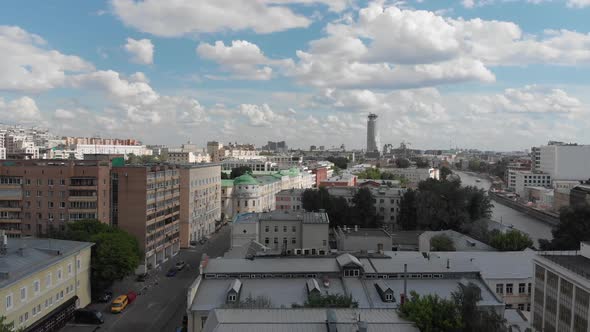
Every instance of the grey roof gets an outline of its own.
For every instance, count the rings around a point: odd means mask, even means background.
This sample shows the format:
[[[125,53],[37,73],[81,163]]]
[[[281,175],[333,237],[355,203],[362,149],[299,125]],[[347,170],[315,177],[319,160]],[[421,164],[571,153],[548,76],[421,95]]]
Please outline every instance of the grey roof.
[[[25,238],[17,239],[9,238],[7,252],[6,256],[0,256],[0,289],[18,281],[19,280],[49,267],[59,261],[67,257],[93,245],[92,243],[51,239]]]
[[[341,233],[347,237],[385,237],[390,238],[390,236],[388,232],[383,229],[371,228],[359,228],[356,232],[354,228],[348,228],[349,232],[345,232],[342,228],[338,227],[337,230]]]
[[[308,292],[312,292],[310,291],[315,290],[321,291],[320,287],[316,279],[312,278],[308,279],[307,279],[306,283]]]
[[[321,224],[328,224],[329,222],[327,213],[323,212],[290,211],[284,210],[273,210],[275,211],[257,213],[255,218],[259,221],[301,221],[306,224],[310,224],[314,223]]]
[[[239,293],[242,285],[241,281],[238,279],[234,279],[234,280],[230,285],[227,291],[227,292],[232,291]]]
[[[377,279],[374,283],[375,285],[381,289],[381,291],[393,290],[390,286],[383,281],[383,279]]]
[[[384,259],[371,259],[371,262],[377,273],[404,273],[404,264],[407,264],[407,273],[458,273],[479,272],[479,268],[474,265],[469,259],[465,258],[449,259],[447,269],[447,257],[439,256],[432,254],[428,255],[420,252],[406,251],[386,251],[385,255],[392,257],[392,260]]]
[[[567,269],[588,280],[590,280],[590,259],[585,257],[581,255],[565,255],[555,254],[559,252],[548,254],[541,254],[540,258],[542,257],[560,265],[561,266]]]
[[[243,273],[245,274],[252,273],[318,273],[339,272],[340,270],[335,259],[331,258],[292,258],[259,258],[254,260],[240,259],[226,259],[220,258],[214,259],[210,259],[204,271],[205,274],[214,273]]]
[[[302,195],[303,193],[306,189],[296,188],[290,188],[292,189],[288,189],[282,190],[275,195],[278,196],[287,196],[298,195]]]
[[[335,259],[340,267],[342,267],[346,266],[350,264],[354,264],[360,267],[363,267],[363,265],[359,260],[359,259],[352,255],[347,253],[340,255]]]
[[[209,317],[203,330],[204,332],[253,331],[275,331],[279,332],[286,331],[290,332],[327,331],[328,311],[335,322],[339,332],[356,332],[358,328],[357,322],[358,316],[363,321],[367,322],[370,331],[415,332],[419,332],[413,323],[400,318],[396,311],[384,309],[349,309],[304,308],[300,309],[217,309]]]
[[[451,239],[457,251],[496,251],[496,249],[482,242],[460,233],[453,230],[446,230],[442,231],[427,231],[422,233],[419,238],[425,237],[431,240],[433,236],[445,235]],[[420,248],[420,250],[429,250],[429,248],[424,249]]]
[[[492,279],[525,279],[533,277],[533,259],[537,253],[529,248],[523,251],[505,252],[490,252],[486,251],[478,252],[440,252],[430,253],[430,258],[439,257],[443,259],[450,259],[452,263],[456,260],[468,260],[480,269],[482,277],[487,280]]]
[[[419,238],[420,234],[421,234],[425,231],[398,231],[396,232],[392,232],[390,233],[392,240],[393,245],[413,245],[418,246]]]

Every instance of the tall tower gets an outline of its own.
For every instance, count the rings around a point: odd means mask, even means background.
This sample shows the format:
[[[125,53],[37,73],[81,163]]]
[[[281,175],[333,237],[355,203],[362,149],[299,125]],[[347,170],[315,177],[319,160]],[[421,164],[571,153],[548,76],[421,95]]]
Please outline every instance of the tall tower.
[[[379,140],[378,135],[377,120],[378,116],[372,113],[368,115],[367,128],[367,152],[379,152]]]

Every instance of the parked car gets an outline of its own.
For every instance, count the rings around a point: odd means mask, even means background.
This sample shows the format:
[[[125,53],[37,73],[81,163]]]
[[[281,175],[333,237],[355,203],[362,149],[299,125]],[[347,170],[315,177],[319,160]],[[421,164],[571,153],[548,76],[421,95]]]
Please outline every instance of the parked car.
[[[114,313],[119,313],[123,311],[127,306],[129,302],[128,303],[128,299],[126,295],[120,295],[112,302],[111,307],[111,312]]]
[[[74,311],[74,320],[76,323],[83,324],[94,324],[99,325],[104,323],[104,319],[102,313],[98,311],[86,309],[78,309]]]
[[[178,270],[175,268],[170,268],[166,274],[167,277],[173,277],[177,274]]]
[[[190,246],[196,246],[200,243],[198,241],[192,240],[194,241],[190,241]]]
[[[146,273],[142,274],[140,274],[136,276],[136,281],[141,282],[145,282],[148,277],[148,274]]]
[[[186,265],[186,263],[184,261],[180,261],[175,264],[177,265],[175,265],[177,270],[180,271],[184,269]]]
[[[135,301],[135,300],[137,297],[137,293],[133,291],[129,291],[126,295],[128,299],[128,303],[130,304]]]
[[[110,301],[111,301],[112,297],[113,297],[113,293],[109,291],[106,291],[97,297],[97,301],[101,303],[106,303]]]

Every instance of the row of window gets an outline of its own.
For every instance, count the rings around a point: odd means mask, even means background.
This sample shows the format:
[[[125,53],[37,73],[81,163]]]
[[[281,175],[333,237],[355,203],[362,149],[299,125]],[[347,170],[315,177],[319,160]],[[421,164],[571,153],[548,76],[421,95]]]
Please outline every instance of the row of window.
[[[41,281],[38,279],[34,280],[31,286],[33,293],[32,299],[41,293],[42,288],[41,285]],[[19,295],[20,302],[26,302],[29,298],[29,286],[24,286],[20,288]],[[5,307],[7,311],[13,309],[14,303],[13,294],[9,292],[5,299]],[[45,277],[45,288],[48,289],[52,287],[53,283],[53,276],[52,272],[48,272]],[[61,282],[63,278],[63,272],[60,267],[55,273],[57,284]],[[73,267],[71,263],[67,265],[67,273],[70,278],[73,274]],[[79,270],[81,266],[81,262],[80,259],[77,259],[77,269]]]
[[[496,293],[499,294],[504,294],[511,295],[514,293],[513,290],[513,284],[511,283],[507,283],[504,289],[504,284],[496,284]],[[525,284],[527,283],[519,283],[518,286],[518,294],[531,294],[531,283]]]
[[[288,231],[288,226],[284,225],[282,228],[284,233]],[[265,232],[270,232],[270,227],[271,226],[267,225],[265,227]],[[279,227],[280,226],[276,225],[274,227],[274,232],[278,232],[279,231]],[[291,228],[292,232],[297,232],[297,228],[296,226],[292,226]]]

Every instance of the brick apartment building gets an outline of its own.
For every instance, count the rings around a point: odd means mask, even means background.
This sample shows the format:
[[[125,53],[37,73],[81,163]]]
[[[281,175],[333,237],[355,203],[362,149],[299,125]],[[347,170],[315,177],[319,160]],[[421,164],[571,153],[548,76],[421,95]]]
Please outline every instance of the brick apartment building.
[[[46,234],[50,228],[63,229],[67,221],[73,221],[85,219],[97,219],[106,223],[110,223],[110,190],[109,173],[110,167],[108,162],[95,161],[45,160],[9,160],[0,162],[0,229],[5,230],[8,236],[15,237],[23,235],[39,235]]]
[[[178,253],[180,246],[180,173],[178,166],[170,165],[152,165],[148,166],[114,166],[111,170],[111,176],[112,224],[128,232],[136,237],[142,250],[145,254],[145,268],[155,267]]]

